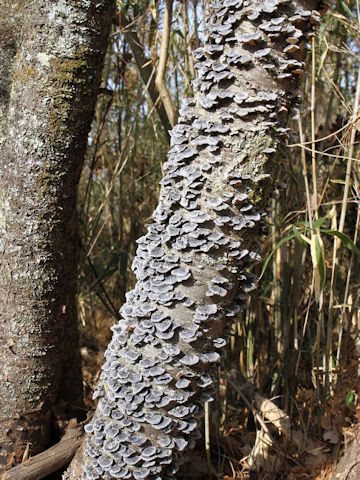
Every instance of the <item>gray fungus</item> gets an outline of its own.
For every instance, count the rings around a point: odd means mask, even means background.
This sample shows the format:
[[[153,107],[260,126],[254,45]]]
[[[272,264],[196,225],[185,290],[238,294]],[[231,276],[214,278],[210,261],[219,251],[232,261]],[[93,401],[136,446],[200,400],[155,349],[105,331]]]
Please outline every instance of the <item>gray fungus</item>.
[[[181,462],[184,449],[193,447],[195,439],[199,437],[199,419],[203,412],[203,403],[213,400],[214,392],[213,366],[219,362],[226,343],[224,328],[245,306],[249,294],[256,286],[257,278],[248,270],[260,257],[255,241],[255,232],[266,214],[264,201],[258,200],[275,186],[271,177],[280,142],[289,135],[286,123],[288,112],[301,98],[296,88],[305,69],[304,58],[312,33],[312,25],[320,22],[318,11],[304,9],[301,3],[284,0],[255,1],[247,4],[240,0],[213,1],[205,30],[206,46],[193,51],[198,76],[193,83],[195,98],[185,101],[180,113],[179,123],[171,132],[171,145],[164,168],[160,199],[146,234],[138,240],[138,248],[132,267],[137,279],[136,287],[126,295],[126,302],[121,309],[122,320],[112,327],[113,337],[106,353],[100,382],[94,396],[99,399],[94,417],[86,427],[86,479],[91,480],[104,479],[173,480]]]

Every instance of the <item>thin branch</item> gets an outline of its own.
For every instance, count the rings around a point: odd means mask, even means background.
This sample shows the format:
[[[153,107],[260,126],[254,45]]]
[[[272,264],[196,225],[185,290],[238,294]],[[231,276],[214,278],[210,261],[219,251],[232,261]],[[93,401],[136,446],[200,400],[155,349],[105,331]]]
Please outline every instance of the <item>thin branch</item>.
[[[133,24],[124,11],[120,9],[119,14],[120,29],[124,31],[125,38],[129,45],[131,50],[141,78],[154,105],[167,135],[169,137],[168,131],[172,128],[172,124],[162,101],[159,97],[155,81],[154,69],[152,67],[151,59],[147,58],[144,52],[144,49],[136,32],[129,26]]]
[[[155,83],[159,92],[160,97],[163,103],[172,127],[176,126],[177,120],[177,115],[175,109],[165,82],[165,77],[169,48],[172,17],[172,10],[173,0],[165,0],[165,9],[163,27],[160,49],[158,71],[155,79]]]

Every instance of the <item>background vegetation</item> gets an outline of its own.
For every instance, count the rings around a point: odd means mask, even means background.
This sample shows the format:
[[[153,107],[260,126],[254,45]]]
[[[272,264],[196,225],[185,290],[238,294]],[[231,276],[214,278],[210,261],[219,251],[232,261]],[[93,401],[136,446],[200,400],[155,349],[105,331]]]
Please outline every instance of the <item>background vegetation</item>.
[[[263,259],[256,272],[261,277],[257,292],[253,295],[246,311],[229,326],[228,356],[219,372],[219,393],[205,419],[205,445],[199,444],[191,459],[192,478],[209,478],[209,474],[222,479],[249,478],[251,469],[257,472],[255,478],[310,478],[325,479],[339,455],[343,440],[358,415],[359,374],[358,357],[360,351],[358,302],[359,278],[359,251],[356,247],[360,221],[359,156],[358,144],[360,83],[359,62],[360,19],[358,2],[340,1],[326,9],[318,36],[312,39],[311,73],[304,81],[305,96],[302,110],[294,115],[286,149],[279,170],[279,187],[269,208],[268,222],[263,231]],[[129,45],[129,33],[137,33],[137,41],[156,77],[163,29],[164,5],[163,0],[128,0],[121,3],[128,15],[128,26],[120,14],[115,23],[105,69],[102,92],[99,97],[79,193],[81,252],[79,307],[87,407],[92,408],[91,394],[96,384],[104,350],[110,337],[109,328],[117,318],[126,293],[135,283],[130,267],[137,240],[157,203],[163,161],[168,148],[168,135],[140,78],[138,66]],[[190,95],[194,72],[191,50],[202,43],[202,23],[208,7],[207,0],[174,1],[165,80],[175,114],[185,97]]]

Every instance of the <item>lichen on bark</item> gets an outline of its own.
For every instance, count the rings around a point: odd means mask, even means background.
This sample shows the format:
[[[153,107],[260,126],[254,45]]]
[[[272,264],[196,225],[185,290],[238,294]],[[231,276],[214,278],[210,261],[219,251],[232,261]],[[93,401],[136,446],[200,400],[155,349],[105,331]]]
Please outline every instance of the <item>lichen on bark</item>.
[[[76,318],[77,235],[76,228],[76,202],[77,188],[100,79],[115,4],[113,0],[47,1],[30,1],[25,2],[6,2],[0,13],[0,33],[7,33],[6,40],[1,35],[0,72],[0,275],[0,443],[0,468],[19,461],[27,444],[31,444],[31,454],[37,453],[46,445],[50,432],[53,405],[61,399],[71,400],[72,404],[81,403],[82,388],[80,360],[77,345]]]

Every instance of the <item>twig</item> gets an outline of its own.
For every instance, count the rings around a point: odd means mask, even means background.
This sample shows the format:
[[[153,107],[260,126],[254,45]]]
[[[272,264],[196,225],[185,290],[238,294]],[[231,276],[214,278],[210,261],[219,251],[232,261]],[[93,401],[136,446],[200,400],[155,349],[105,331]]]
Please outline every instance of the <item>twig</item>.
[[[160,49],[158,71],[155,79],[155,83],[159,92],[160,97],[164,105],[168,117],[172,127],[176,126],[177,120],[177,115],[164,79],[165,75],[169,48],[172,17],[172,8],[173,0],[165,0],[165,9],[163,27]]]
[[[159,99],[159,95],[156,86],[154,76],[154,70],[151,64],[151,60],[147,58],[144,52],[144,49],[136,32],[131,28],[129,28],[132,23],[123,10],[119,10],[121,30],[124,30],[126,40],[130,47],[141,78],[154,105],[167,135],[169,136],[168,132],[171,128],[171,123],[163,104]]]

